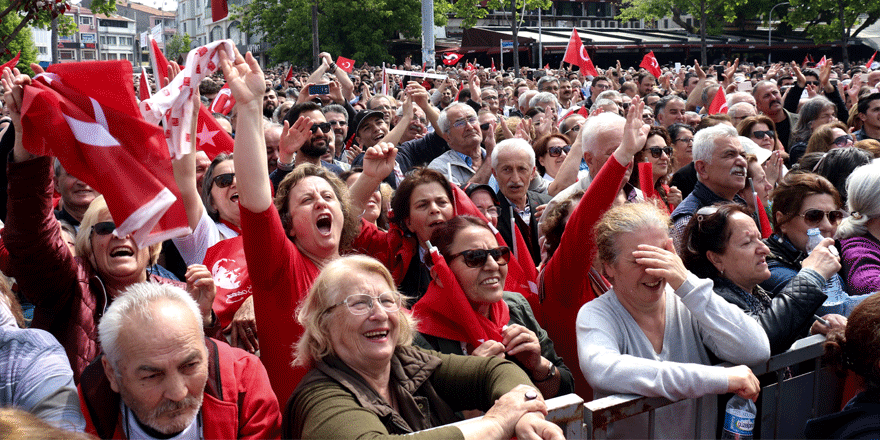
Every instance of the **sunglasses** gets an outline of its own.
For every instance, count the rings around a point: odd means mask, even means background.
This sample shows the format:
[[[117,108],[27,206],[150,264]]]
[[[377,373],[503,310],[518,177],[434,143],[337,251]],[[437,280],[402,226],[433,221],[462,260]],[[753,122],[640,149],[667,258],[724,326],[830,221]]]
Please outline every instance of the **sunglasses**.
[[[454,255],[449,258],[450,261],[460,256],[464,259],[463,260],[467,267],[474,268],[483,267],[486,263],[489,256],[491,255],[498,265],[501,266],[507,265],[510,255],[510,248],[503,246],[493,249],[480,249],[466,250]]]
[[[316,133],[319,129],[324,133],[328,133],[331,129],[331,124],[327,122],[323,122],[325,123],[313,123],[310,129],[312,133]]]
[[[215,185],[220,188],[226,188],[232,185],[235,175],[235,173],[226,173],[215,176],[212,180]]]
[[[671,157],[673,150],[671,147],[662,147],[664,148],[656,147],[651,147],[647,149],[650,153],[653,158],[658,159],[665,153],[666,155]]]
[[[115,224],[111,220],[106,222],[100,222],[93,225],[91,229],[92,232],[100,236],[105,236],[111,234],[116,228]]]
[[[765,131],[753,131],[751,136],[757,139],[762,139],[766,137],[776,138],[775,137],[775,132],[773,130],[769,130]]]
[[[853,136],[846,134],[848,135],[843,135],[836,138],[831,142],[836,146],[836,147],[841,148],[846,146],[854,140]]]
[[[483,123],[485,124],[480,124],[480,129],[484,131],[487,130],[489,130],[491,126],[491,123]]]
[[[830,224],[836,224],[843,219],[844,213],[839,210],[825,211],[818,209],[810,209],[799,215],[809,224],[814,225],[820,223],[827,215]]]
[[[806,85],[818,86],[821,83],[818,81],[806,81]]]
[[[550,157],[559,157],[564,151],[567,155],[570,151],[571,147],[570,145],[567,145],[563,147],[551,147],[548,149],[548,153]]]

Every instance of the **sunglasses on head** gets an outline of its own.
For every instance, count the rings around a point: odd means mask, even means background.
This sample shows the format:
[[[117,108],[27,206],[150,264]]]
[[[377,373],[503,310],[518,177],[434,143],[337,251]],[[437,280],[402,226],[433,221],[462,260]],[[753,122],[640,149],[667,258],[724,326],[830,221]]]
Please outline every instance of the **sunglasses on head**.
[[[772,130],[768,130],[764,131],[753,131],[751,136],[757,139],[762,139],[769,136],[769,137],[774,138],[775,138],[775,132]]]
[[[507,264],[510,256],[510,249],[504,246],[493,249],[476,249],[463,251],[450,257],[450,261],[460,256],[462,257],[466,266],[473,268],[481,267],[485,265],[490,254],[499,266],[503,266]]]
[[[799,215],[804,218],[805,222],[812,224],[818,224],[827,216],[830,224],[837,224],[844,217],[844,213],[839,210],[825,211],[818,209],[810,209]]]
[[[852,142],[854,138],[851,135],[847,134],[848,135],[843,135],[836,138],[832,141],[832,144],[839,148],[845,147],[848,143]]]
[[[548,149],[548,153],[550,157],[559,157],[564,151],[567,155],[570,151],[571,147],[570,145],[567,145],[563,147],[551,147]]]
[[[111,221],[105,222],[100,222],[93,225],[91,229],[93,233],[101,236],[105,236],[111,234],[115,229],[115,223]]]
[[[215,176],[212,180],[215,185],[220,188],[226,188],[232,185],[235,175],[235,173],[226,173]]]
[[[652,157],[656,159],[661,157],[664,152],[668,156],[672,156],[673,149],[670,147],[651,147],[646,149],[650,152]]]
[[[328,133],[331,129],[331,124],[327,122],[323,122],[325,123],[313,123],[310,129],[312,133],[316,133],[319,129],[324,133]]]

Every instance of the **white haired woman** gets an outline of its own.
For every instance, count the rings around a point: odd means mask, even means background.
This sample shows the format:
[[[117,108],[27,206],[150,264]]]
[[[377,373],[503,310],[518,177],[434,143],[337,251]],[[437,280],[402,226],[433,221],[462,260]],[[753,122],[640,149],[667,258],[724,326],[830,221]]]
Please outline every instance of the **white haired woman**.
[[[669,234],[669,217],[651,203],[632,203],[612,208],[602,218],[596,228],[598,255],[612,290],[582,306],[577,319],[577,336],[580,365],[597,398],[616,393],[628,393],[677,400],[731,392],[755,401],[760,390],[758,381],[749,368],[743,365],[727,368],[710,366],[707,348],[723,359],[740,364],[754,364],[765,361],[770,355],[768,338],[760,325],[736,307],[713,294],[711,281],[700,279],[688,272],[674,250]],[[669,438],[695,438],[694,423],[698,413],[698,401],[686,400],[657,411],[657,431]],[[645,433],[647,417],[610,427],[610,437],[632,438]],[[716,415],[716,399],[707,399],[702,411],[702,426],[710,426]]]
[[[876,162],[856,168],[847,180],[847,209],[850,215],[843,219],[837,229],[836,237],[841,243],[843,273],[848,290],[851,294],[866,294],[880,291],[880,200],[877,196],[877,188],[880,188],[880,164]]]
[[[558,426],[544,420],[546,405],[523,371],[513,364],[494,357],[481,358],[441,354],[410,346],[415,329],[408,311],[401,308],[401,297],[395,290],[393,278],[383,264],[369,257],[353,255],[341,258],[327,265],[315,281],[297,316],[305,330],[296,348],[296,363],[312,368],[298,386],[286,409],[284,438],[356,438],[407,434],[416,439],[464,438],[469,439],[507,439],[514,435],[520,438],[562,439],[562,433]],[[456,421],[455,412],[475,408],[488,410],[483,418],[424,432],[416,432]]]

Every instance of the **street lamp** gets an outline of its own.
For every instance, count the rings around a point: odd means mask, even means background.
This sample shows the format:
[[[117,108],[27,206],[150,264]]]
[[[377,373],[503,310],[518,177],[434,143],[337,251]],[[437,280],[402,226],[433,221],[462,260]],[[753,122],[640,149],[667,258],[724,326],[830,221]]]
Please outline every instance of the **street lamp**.
[[[776,7],[789,4],[789,2],[782,2],[773,6],[770,11],[768,21],[768,64],[772,63],[771,62],[772,52],[771,48],[772,46],[772,15],[773,11]]]

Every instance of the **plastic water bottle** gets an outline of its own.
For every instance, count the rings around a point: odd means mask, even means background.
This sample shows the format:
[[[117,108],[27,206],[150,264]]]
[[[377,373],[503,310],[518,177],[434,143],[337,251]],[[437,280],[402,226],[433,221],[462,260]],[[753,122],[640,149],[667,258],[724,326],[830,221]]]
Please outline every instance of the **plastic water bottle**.
[[[728,402],[726,406],[724,424],[721,437],[723,439],[752,440],[756,416],[756,407],[754,403],[735,394]]]
[[[842,313],[837,308],[843,304],[847,299],[848,295],[843,291],[841,281],[839,276],[835,273],[828,281],[823,289],[823,293],[828,297],[823,304],[823,313]],[[811,253],[814,248],[824,239],[819,228],[812,228],[807,231],[808,240],[807,241],[807,252]]]

